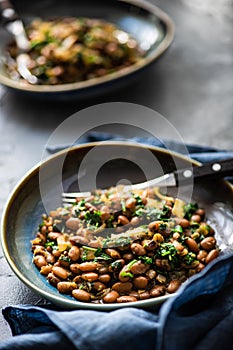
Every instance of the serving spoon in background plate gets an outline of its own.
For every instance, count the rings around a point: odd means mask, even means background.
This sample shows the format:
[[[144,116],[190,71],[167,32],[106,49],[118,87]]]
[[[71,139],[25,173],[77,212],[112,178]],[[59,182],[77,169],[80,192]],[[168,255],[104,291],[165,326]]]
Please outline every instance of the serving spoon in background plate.
[[[17,70],[20,75],[30,84],[38,84],[39,80],[36,76],[32,74],[28,68],[28,65],[30,61],[30,57],[27,52],[30,50],[30,45],[24,26],[23,22],[20,18],[16,10],[12,4],[9,0],[0,0],[0,13],[3,25],[8,32],[14,37],[18,50],[18,54],[16,58]]]

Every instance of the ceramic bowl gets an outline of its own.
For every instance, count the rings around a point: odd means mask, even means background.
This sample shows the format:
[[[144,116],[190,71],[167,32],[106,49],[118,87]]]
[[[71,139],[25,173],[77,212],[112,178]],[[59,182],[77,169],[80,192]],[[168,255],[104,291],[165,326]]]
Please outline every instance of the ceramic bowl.
[[[59,99],[65,99],[69,97],[82,98],[87,97],[91,97],[121,88],[135,79],[160,56],[164,53],[171,43],[174,35],[174,24],[168,15],[154,5],[142,0],[97,0],[81,0],[77,1],[71,0],[67,0],[64,2],[55,0],[47,1],[44,0],[32,3],[25,0],[17,1],[14,2],[17,9],[25,24],[37,17],[41,17],[43,19],[62,16],[75,16],[100,18],[116,24],[124,30],[132,35],[145,50],[147,55],[139,62],[131,66],[109,75],[92,79],[85,81],[68,84],[50,85],[35,85],[25,84],[15,81],[8,77],[4,67],[4,51],[6,44],[11,38],[4,28],[0,28],[0,83],[16,91],[35,97],[47,97]]]
[[[96,177],[96,187],[105,188],[116,184],[121,179],[126,179],[132,183],[145,181],[145,174],[137,164],[137,160],[145,149],[150,152],[160,166],[151,173],[151,177],[159,176],[163,173],[169,172],[178,167],[196,166],[198,163],[176,153],[158,148],[123,142],[108,142],[106,143],[92,143],[73,147],[68,150],[61,151],[49,158],[41,164],[37,165],[25,175],[23,179],[17,184],[10,197],[3,213],[1,237],[3,250],[8,263],[16,275],[30,288],[44,298],[66,309],[89,308],[99,310],[106,310],[127,307],[129,303],[123,304],[97,304],[80,302],[69,296],[59,293],[57,289],[49,284],[32,262],[31,241],[35,236],[38,225],[41,221],[41,216],[46,210],[51,210],[61,206],[60,186],[55,180],[62,164],[62,183],[64,191],[72,191],[77,190],[77,173],[81,163],[93,147],[99,147],[100,153],[104,155],[108,152],[112,154],[122,154],[122,160],[118,157],[106,163],[100,168]],[[233,188],[229,183],[221,180],[203,182],[194,186],[192,194],[192,200],[197,202],[206,209],[207,217],[216,232],[216,237],[223,254],[226,250],[232,246],[232,234]],[[130,303],[130,306],[145,308],[156,307],[168,299],[171,295],[165,295],[160,297]],[[90,171],[98,165],[99,159],[88,165],[86,170]],[[145,162],[143,169],[149,168],[149,164]],[[43,169],[43,176],[40,175]]]

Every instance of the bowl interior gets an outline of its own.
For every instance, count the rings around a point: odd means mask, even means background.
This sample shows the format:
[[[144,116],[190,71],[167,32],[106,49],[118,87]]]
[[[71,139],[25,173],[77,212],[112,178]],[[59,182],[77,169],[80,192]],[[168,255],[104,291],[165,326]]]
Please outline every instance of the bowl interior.
[[[69,0],[62,2],[54,0],[34,2],[29,4],[26,0],[19,1],[15,0],[14,3],[25,24],[37,17],[44,19],[69,16],[101,18],[114,23],[135,37],[139,44],[146,52],[146,56],[139,65],[135,65],[125,70],[125,73],[113,73],[111,76],[92,79],[88,81],[84,82],[51,86],[26,85],[15,82],[8,78],[4,67],[5,53],[4,53],[6,44],[11,38],[4,28],[0,28],[0,82],[13,88],[37,92],[42,91],[50,92],[63,90],[78,89],[84,88],[119,77],[123,74],[123,76],[133,72],[148,64],[163,52],[169,45],[173,36],[173,26],[168,16],[154,6],[148,4],[142,1],[128,0],[116,1],[118,0],[100,0],[97,2],[94,0],[81,0],[77,1]]]
[[[99,143],[71,148],[68,153],[62,151],[45,162],[41,169],[37,166],[25,176],[13,192],[6,207],[2,223],[2,243],[4,252],[8,262],[13,270],[22,281],[36,292],[48,299],[65,308],[74,308],[111,309],[128,306],[124,304],[114,304],[110,305],[83,303],[75,300],[68,296],[60,294],[57,290],[46,282],[46,278],[40,274],[38,270],[32,262],[31,241],[35,236],[38,225],[41,221],[41,216],[46,209],[50,210],[61,206],[60,189],[54,180],[64,159],[62,178],[64,191],[78,190],[77,175],[81,162],[92,148]],[[215,229],[219,245],[222,250],[230,249],[233,243],[230,228],[232,224],[233,198],[233,192],[231,186],[227,183],[221,180],[213,182],[204,182],[194,187],[192,200],[196,201],[206,209],[208,217]],[[98,145],[104,155],[107,150],[113,153],[117,150],[118,154],[122,153],[122,158],[119,157],[103,164],[96,177],[97,187],[108,187],[115,184],[123,178],[133,183],[145,180],[145,175],[141,168],[136,165],[138,157],[141,157],[142,147],[131,144],[124,144],[116,142]],[[150,174],[151,178],[173,170],[176,166],[182,167],[190,165],[190,160],[175,154],[154,147],[149,149],[161,166],[160,170],[153,170]],[[162,297],[131,303],[138,307],[154,307],[165,301],[169,296]],[[43,204],[40,189],[41,183],[44,189]],[[97,165],[97,161],[86,170],[90,171]],[[176,190],[168,192],[176,196]],[[44,176],[39,176],[42,168]],[[145,168],[149,166],[145,163]]]

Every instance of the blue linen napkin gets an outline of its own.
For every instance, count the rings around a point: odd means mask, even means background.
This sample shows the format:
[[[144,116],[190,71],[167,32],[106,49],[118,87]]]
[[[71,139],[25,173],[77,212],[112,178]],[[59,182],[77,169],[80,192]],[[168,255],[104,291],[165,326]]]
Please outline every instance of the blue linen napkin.
[[[9,306],[2,310],[4,316],[11,328],[14,337],[0,343],[0,350],[39,350],[62,349],[77,350],[93,350],[106,349],[117,350],[121,349],[134,350],[185,350],[189,349],[202,350],[217,350],[221,348],[225,350],[232,350],[233,346],[232,332],[233,328],[233,254],[230,252],[210,263],[201,273],[192,277],[179,289],[177,293],[163,304],[159,310],[145,310],[129,307],[109,312],[101,312],[85,310],[68,311],[60,309],[54,305],[38,306],[27,305]],[[220,160],[233,156],[233,152],[229,152],[208,147],[202,147],[194,145],[187,145],[191,157],[202,162]],[[81,142],[115,139],[112,135],[100,133],[91,133]],[[133,138],[134,141],[152,144],[156,146],[165,147],[161,141],[154,139]],[[170,149],[179,151],[180,144],[170,141]],[[48,152],[53,153],[59,150],[59,148],[49,148]]]

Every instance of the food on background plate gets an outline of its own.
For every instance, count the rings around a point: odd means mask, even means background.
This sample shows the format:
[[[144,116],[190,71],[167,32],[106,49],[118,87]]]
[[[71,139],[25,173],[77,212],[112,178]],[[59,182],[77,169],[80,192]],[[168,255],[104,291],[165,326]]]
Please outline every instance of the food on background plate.
[[[113,73],[138,62],[144,55],[137,42],[127,33],[113,24],[100,19],[82,18],[74,18],[70,17],[44,21],[40,19],[36,19],[26,28],[30,43],[30,48],[29,55],[31,59],[29,63],[28,67],[32,74],[38,78],[41,84],[52,85],[79,82]],[[13,80],[22,80],[17,71],[17,67],[15,59],[18,53],[16,45],[13,41],[7,48],[10,56],[6,63],[7,72]]]
[[[153,298],[173,293],[191,276],[199,272],[219,254],[214,230],[206,221],[204,209],[198,207],[198,203],[186,203],[180,199],[161,195],[158,188],[125,192],[123,187],[113,187],[107,190],[95,190],[89,198],[78,198],[74,204],[51,211],[49,215],[44,214],[36,236],[32,241],[33,262],[50,284],[57,288],[60,293],[69,294],[79,301],[97,303],[124,303]]]

